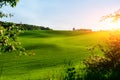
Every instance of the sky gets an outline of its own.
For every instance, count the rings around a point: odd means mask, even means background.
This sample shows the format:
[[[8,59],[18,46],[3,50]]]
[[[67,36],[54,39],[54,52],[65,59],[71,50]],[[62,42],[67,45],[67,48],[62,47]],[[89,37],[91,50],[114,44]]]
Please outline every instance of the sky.
[[[2,11],[6,13],[12,13],[14,16],[10,18],[3,18],[0,20],[4,21],[20,23],[36,25],[49,27],[55,30],[72,30],[73,27],[77,29],[86,28],[88,28],[96,30],[105,29],[109,28],[109,23],[108,26],[104,25],[107,22],[100,22],[102,16],[112,13],[117,10],[120,9],[120,0],[19,0],[19,1],[16,7],[12,8],[8,6],[3,7],[1,10]]]

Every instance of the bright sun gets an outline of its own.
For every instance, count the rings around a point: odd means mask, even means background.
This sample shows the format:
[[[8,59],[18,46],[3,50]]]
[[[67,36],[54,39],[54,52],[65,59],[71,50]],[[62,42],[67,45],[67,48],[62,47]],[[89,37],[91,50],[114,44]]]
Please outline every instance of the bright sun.
[[[104,30],[118,30],[119,29],[120,31],[120,20],[119,20],[115,22],[113,22],[111,18],[108,19],[102,22],[102,26]]]

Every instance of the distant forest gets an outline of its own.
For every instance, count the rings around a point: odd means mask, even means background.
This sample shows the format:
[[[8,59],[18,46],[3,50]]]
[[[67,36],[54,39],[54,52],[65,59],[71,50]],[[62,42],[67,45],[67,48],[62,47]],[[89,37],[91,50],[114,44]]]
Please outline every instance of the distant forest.
[[[27,24],[18,23],[20,24],[11,22],[6,22],[0,21],[0,26],[4,26],[2,27],[6,28],[13,25],[18,26],[19,29],[22,30],[53,30],[48,27],[40,26],[39,26]]]

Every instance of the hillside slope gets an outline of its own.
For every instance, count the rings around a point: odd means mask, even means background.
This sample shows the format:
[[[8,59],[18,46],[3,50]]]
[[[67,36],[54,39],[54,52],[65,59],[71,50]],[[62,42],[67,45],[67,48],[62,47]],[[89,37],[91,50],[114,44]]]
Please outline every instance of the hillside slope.
[[[98,43],[102,42],[103,38],[104,40],[107,35],[108,37],[108,33],[104,32],[94,32],[88,33],[76,31],[25,31],[25,32],[20,34],[18,39],[22,42],[23,46],[26,48],[28,55],[29,53],[33,53],[36,55],[18,56],[16,55],[11,53],[2,55],[0,55],[0,67],[2,72],[0,73],[1,79],[2,80],[24,80],[30,78],[34,79],[38,79],[42,76],[43,77],[50,72],[58,67],[63,65],[67,62],[72,61],[75,63],[79,63],[80,62],[91,53],[86,49],[98,44],[96,43]],[[96,52],[100,53],[99,51]]]

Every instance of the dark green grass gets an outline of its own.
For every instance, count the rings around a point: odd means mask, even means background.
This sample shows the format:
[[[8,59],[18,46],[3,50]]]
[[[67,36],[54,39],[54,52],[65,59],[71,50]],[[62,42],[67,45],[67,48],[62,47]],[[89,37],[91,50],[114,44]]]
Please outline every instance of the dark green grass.
[[[25,56],[19,56],[13,53],[8,53],[0,55],[0,80],[19,80],[34,79],[32,80],[43,78],[52,74],[53,73],[49,74],[51,72],[57,71],[56,70],[66,63],[66,61],[72,61],[75,63],[79,63],[89,55],[90,55],[90,53],[87,49],[101,42],[107,35],[108,37],[108,33],[104,32],[88,32],[70,31],[25,31],[25,32],[20,34],[18,39],[21,41],[23,45],[26,49],[28,54],[31,53],[35,53],[35,55],[33,56],[29,55]],[[98,50],[95,52],[99,54],[100,53]]]

